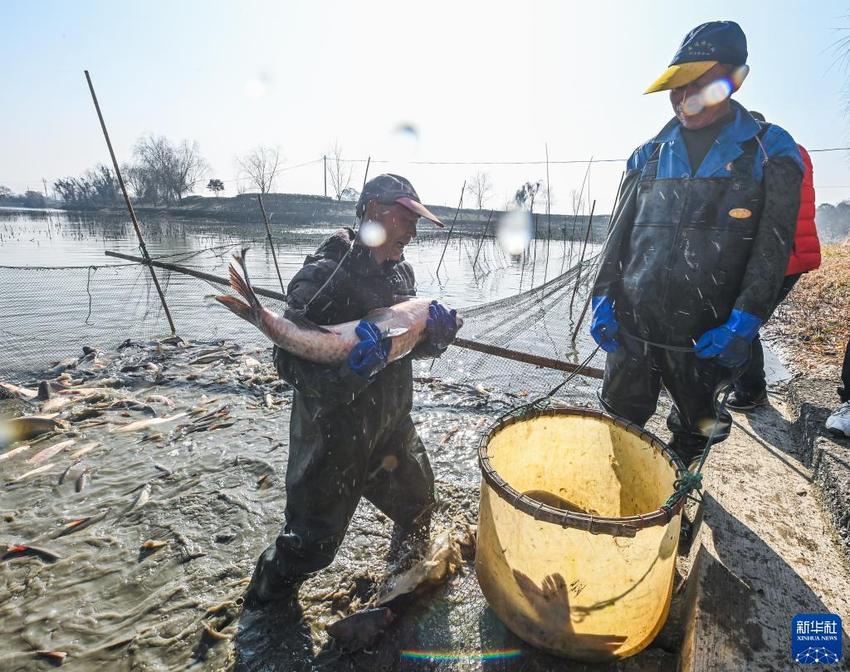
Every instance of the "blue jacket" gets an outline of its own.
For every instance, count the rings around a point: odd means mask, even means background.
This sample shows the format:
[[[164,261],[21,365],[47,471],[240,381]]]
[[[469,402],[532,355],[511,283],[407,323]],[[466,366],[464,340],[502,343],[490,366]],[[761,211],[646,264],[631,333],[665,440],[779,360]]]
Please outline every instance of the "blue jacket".
[[[657,146],[661,145],[658,166],[657,178],[730,178],[729,164],[743,153],[742,144],[755,137],[764,126],[752,117],[742,105],[732,100],[731,105],[735,112],[735,119],[723,128],[696,173],[692,174],[686,146],[681,131],[681,123],[675,118],[663,128],[659,134],[636,150],[629,159],[627,165],[628,170],[642,169]],[[775,124],[769,124],[760,141],[769,157],[788,156],[795,160],[802,173],[804,168],[797,144],[789,133]],[[753,177],[759,183],[763,179],[763,154],[759,151],[755,162]]]

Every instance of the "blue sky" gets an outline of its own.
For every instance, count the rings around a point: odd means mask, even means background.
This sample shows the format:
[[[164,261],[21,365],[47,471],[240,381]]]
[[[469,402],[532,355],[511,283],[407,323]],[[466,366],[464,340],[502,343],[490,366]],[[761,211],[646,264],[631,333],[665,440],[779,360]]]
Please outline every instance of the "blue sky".
[[[82,73],[91,72],[119,159],[129,159],[134,141],[146,132],[197,140],[212,169],[210,176],[230,180],[236,175],[235,157],[259,144],[278,145],[290,166],[317,158],[337,139],[347,156],[390,160],[371,169],[398,172],[411,178],[426,202],[452,204],[475,167],[410,165],[410,160],[459,161],[543,160],[545,142],[552,160],[623,157],[667,122],[671,113],[666,94],[642,95],[644,88],[665,68],[686,31],[705,20],[736,19],[748,35],[751,73],[736,98],[784,127],[809,149],[850,145],[846,103],[848,72],[837,60],[834,44],[850,29],[849,7],[837,2],[715,2],[708,4],[673,2],[310,2],[67,2],[6,2],[1,3],[3,94],[0,110],[0,183],[19,191],[109,160]],[[850,152],[814,155],[818,202],[850,198]],[[546,179],[542,166],[485,167],[496,187],[489,205],[499,208],[524,179]],[[580,185],[584,165],[551,167],[555,211],[569,210],[569,192]],[[284,172],[277,190],[322,193],[322,165],[313,164]],[[591,171],[591,194],[607,212],[623,166],[599,163]],[[416,141],[394,131],[403,122],[418,130]],[[363,179],[361,164],[356,166],[355,183]]]

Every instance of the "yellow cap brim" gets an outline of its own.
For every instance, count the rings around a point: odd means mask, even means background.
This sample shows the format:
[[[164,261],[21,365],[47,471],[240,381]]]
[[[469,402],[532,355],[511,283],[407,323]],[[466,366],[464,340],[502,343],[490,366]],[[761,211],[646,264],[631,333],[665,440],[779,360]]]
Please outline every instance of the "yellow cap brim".
[[[687,85],[700,77],[707,72],[719,62],[717,61],[696,61],[671,66],[657,79],[648,87],[644,93],[649,93],[672,89]]]

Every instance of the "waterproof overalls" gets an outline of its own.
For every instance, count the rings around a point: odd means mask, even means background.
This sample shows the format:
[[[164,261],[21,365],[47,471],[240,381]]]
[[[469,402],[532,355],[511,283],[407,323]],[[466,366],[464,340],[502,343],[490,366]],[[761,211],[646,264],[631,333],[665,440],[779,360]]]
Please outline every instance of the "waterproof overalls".
[[[347,365],[331,366],[309,362],[276,347],[274,359],[279,375],[295,388],[291,412],[289,453],[286,477],[286,522],[276,540],[259,558],[253,581],[265,595],[304,575],[328,566],[334,558],[361,497],[365,497],[404,530],[423,523],[434,501],[434,478],[426,452],[411,419],[412,397],[412,357],[438,356],[442,352],[426,341],[409,356],[391,363],[368,380],[353,373]],[[304,310],[307,318],[318,325],[331,325],[361,319],[372,309],[389,306],[416,293],[413,267],[406,261],[376,264],[367,248],[354,243],[354,231],[343,228],[324,242],[289,283],[287,298],[289,309]]]
[[[632,157],[604,251],[593,295],[611,297],[619,326],[619,348],[607,356],[601,399],[607,411],[642,425],[654,414],[662,382],[675,402],[667,422],[673,436],[671,447],[687,462],[702,453],[717,416],[716,401],[719,389],[728,384],[736,373],[709,359],[698,359],[691,348],[705,331],[724,324],[735,307],[766,320],[782,283],[794,233],[802,172],[798,153],[791,137],[779,127],[759,124],[737,103],[732,103],[736,116],[723,130],[693,176],[677,119],[672,120],[653,141],[638,149]],[[728,415],[715,434],[717,442],[729,435]]]

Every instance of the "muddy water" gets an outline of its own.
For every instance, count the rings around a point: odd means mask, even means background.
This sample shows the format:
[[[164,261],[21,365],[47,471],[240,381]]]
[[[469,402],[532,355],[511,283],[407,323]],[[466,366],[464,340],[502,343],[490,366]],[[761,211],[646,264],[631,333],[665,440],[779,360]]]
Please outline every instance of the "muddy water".
[[[237,604],[258,553],[273,539],[282,522],[291,392],[272,371],[268,347],[241,329],[225,346],[227,357],[203,365],[188,362],[215,346],[199,343],[184,347],[149,342],[117,352],[116,343],[137,335],[130,324],[108,321],[126,307],[119,290],[93,316],[106,321],[101,339],[84,342],[101,348],[96,365],[86,361],[68,373],[79,386],[98,387],[111,378],[105,401],[131,397],[149,405],[158,417],[198,411],[142,433],[111,432],[115,426],[151,417],[142,410],[111,410],[43,439],[0,465],[0,545],[31,543],[63,556],[53,564],[32,556],[0,560],[0,670],[52,670],[53,662],[36,651],[65,652],[64,668],[72,670],[178,670],[423,669],[416,656],[429,651],[448,651],[448,659],[427,669],[482,669],[476,651],[522,650],[516,665],[499,669],[555,669],[561,663],[529,649],[506,631],[487,609],[468,563],[458,576],[401,615],[383,640],[371,652],[345,652],[328,640],[323,625],[364,605],[384,579],[391,524],[367,502],[360,505],[336,562],[301,587],[300,614],[267,610],[243,614]],[[462,529],[477,518],[479,476],[474,448],[491,422],[513,405],[524,401],[533,377],[543,389],[563,379],[562,373],[531,372],[529,378],[495,386],[488,382],[509,375],[502,360],[491,360],[472,371],[442,379],[434,376],[428,362],[417,362],[413,417],[434,466],[440,503],[435,520],[438,527]],[[26,215],[0,231],[3,264],[103,263],[102,249],[136,250],[126,223],[57,215]],[[440,240],[423,238],[407,254],[417,268],[420,294],[441,296],[460,306],[511,295],[529,284],[529,268],[502,263],[493,249],[487,275],[472,273],[467,252],[472,241],[457,241],[445,254],[449,272],[432,273],[442,250]],[[9,283],[0,286],[0,306],[6,315],[17,310],[19,332],[37,339],[75,297],[62,292],[64,273],[57,270],[37,296],[50,304],[36,315]],[[149,242],[153,253],[200,251],[250,238],[252,233],[212,224],[208,226],[165,223]],[[283,233],[279,253],[285,282],[328,230]],[[8,483],[39,465],[27,462],[36,452],[69,438],[76,444],[46,460],[47,470],[21,481]],[[78,354],[82,341],[76,333],[50,345],[47,361]],[[268,254],[256,254],[254,277],[270,287],[277,281]],[[106,517],[84,529],[57,537],[69,523],[105,512]],[[83,454],[61,485],[57,482],[79,449],[93,440],[102,445]],[[0,412],[17,414],[39,410],[20,401],[0,402]],[[576,400],[592,401],[594,386],[576,380]],[[219,411],[218,428],[197,425],[205,412]],[[147,483],[150,499],[135,511],[126,511]],[[88,467],[91,481],[78,493],[74,487],[78,474]],[[93,405],[84,402],[61,411],[66,418]],[[184,325],[195,305],[177,305]],[[167,542],[153,551],[142,548],[146,541]],[[161,394],[174,404],[145,399]]]
[[[144,432],[114,433],[115,426],[151,417],[143,411],[110,411],[35,442],[30,449],[0,463],[2,478],[0,543],[27,543],[46,548],[62,557],[53,564],[32,556],[0,562],[0,670],[48,669],[52,663],[33,651],[65,651],[65,669],[168,670],[197,665],[206,669],[237,668],[280,659],[255,627],[240,626],[239,608],[225,605],[240,596],[255,559],[280,526],[284,502],[282,483],[288,449],[288,408],[292,393],[275,377],[265,348],[230,348],[229,360],[200,365],[187,363],[207,346],[176,348],[165,345],[158,349],[131,348],[98,356],[105,367],[90,381],[84,372],[70,371],[86,387],[100,387],[102,378],[115,387],[103,388],[108,401],[162,395],[175,405],[146,401],[160,417],[196,410],[194,414]],[[441,522],[445,527],[474,521],[477,477],[474,447],[478,434],[508,402],[484,397],[472,390],[419,382],[414,420],[430,451],[443,498]],[[328,643],[322,624],[351,605],[325,598],[341,586],[358,585],[365,599],[385,568],[376,549],[386,548],[391,525],[369,505],[362,505],[338,562],[304,586],[302,603],[309,615],[301,625],[313,643],[292,656],[305,664]],[[43,448],[71,437],[76,443],[47,461],[48,470],[19,482],[7,483],[34,467],[26,461]],[[225,407],[233,426],[191,432],[196,418]],[[106,518],[80,531],[53,538],[67,523],[108,510]],[[72,462],[71,454],[92,440],[103,445],[84,454],[60,486],[59,477]],[[135,511],[125,512],[146,482],[150,487],[150,500]],[[88,466],[91,482],[80,492],[75,492],[75,475]],[[100,403],[82,403],[63,409],[62,418],[70,415]],[[222,641],[204,634],[204,625],[226,632]],[[141,549],[147,540],[168,542],[154,551]],[[226,603],[218,613],[206,614],[206,609]],[[150,364],[147,368],[121,372],[121,368]],[[250,358],[267,363],[256,366]]]

